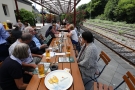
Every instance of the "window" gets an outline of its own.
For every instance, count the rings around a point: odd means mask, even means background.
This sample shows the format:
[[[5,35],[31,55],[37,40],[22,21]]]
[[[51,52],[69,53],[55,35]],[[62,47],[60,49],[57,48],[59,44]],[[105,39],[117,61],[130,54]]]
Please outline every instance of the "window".
[[[2,4],[3,10],[5,15],[8,16],[9,16],[9,13],[8,6],[4,4]]]

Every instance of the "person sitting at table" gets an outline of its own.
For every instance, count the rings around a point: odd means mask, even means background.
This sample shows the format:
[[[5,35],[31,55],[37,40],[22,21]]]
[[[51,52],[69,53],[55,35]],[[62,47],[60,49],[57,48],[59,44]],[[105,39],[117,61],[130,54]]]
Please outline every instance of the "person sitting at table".
[[[25,28],[24,26],[24,31],[28,29],[28,28],[32,26],[29,26],[27,22],[25,22],[24,24]]]
[[[94,38],[91,32],[87,31],[85,32],[83,32],[82,35],[82,43],[84,43],[84,44],[81,49],[81,51],[80,51],[78,56],[77,58],[78,66],[79,66],[83,81],[84,80],[90,78],[90,77],[93,78],[95,73],[96,73],[98,68],[97,64],[98,56],[98,51],[96,45],[93,43],[94,39]]]
[[[23,31],[25,27],[24,27],[23,23],[19,22],[18,25],[21,31]]]
[[[12,44],[19,38],[21,38],[22,34],[22,32],[20,31],[18,26],[13,26],[16,28],[11,31],[11,35],[12,41],[11,39],[10,44]]]
[[[56,30],[56,23],[52,23],[52,27],[51,25],[46,32],[45,37],[47,38],[50,34],[52,38],[55,38],[55,34],[56,34],[60,33]]]
[[[45,48],[49,47],[45,44],[43,44],[42,40],[39,39],[36,34],[35,30],[31,27],[28,28],[28,29],[23,32],[28,33],[30,33],[32,36],[32,40],[29,44],[29,46],[31,50],[32,53],[34,54],[38,54],[43,55],[41,54],[45,53]]]
[[[67,22],[65,27],[67,31],[68,30],[70,29],[68,27],[71,25],[69,24],[71,23]]]
[[[77,34],[74,28],[74,25],[72,24],[70,24],[68,28],[70,31],[67,35],[67,36],[71,38],[72,43],[75,44],[76,48],[78,51],[79,53],[80,49],[80,44],[79,43]]]
[[[11,56],[7,57],[3,62],[0,68],[0,85],[3,90],[18,90],[22,89],[20,90],[24,89],[22,90],[26,89],[27,85],[27,84],[24,83],[28,83],[30,81],[31,77],[30,75],[28,75],[27,75],[27,81],[25,77],[26,75],[27,74],[24,74],[24,72],[22,69],[22,62],[24,59],[29,57],[29,52],[28,54],[29,46],[26,44],[23,43],[16,45],[13,52]],[[26,72],[25,73],[27,73],[28,74],[28,72]],[[29,80],[28,77],[28,76],[29,76]]]
[[[60,28],[60,21],[57,21],[56,26],[56,30],[59,30]]]
[[[33,71],[37,66],[36,64],[37,64],[41,61],[42,55],[32,54],[30,50],[30,48],[28,49],[29,55],[29,57],[24,59],[22,65],[25,69],[25,70],[29,71]],[[28,33],[24,33],[23,35],[22,33],[22,36],[16,40],[17,41],[13,43],[9,48],[9,53],[11,56],[13,52],[16,45],[22,43],[29,44],[30,43],[32,39],[32,35]]]

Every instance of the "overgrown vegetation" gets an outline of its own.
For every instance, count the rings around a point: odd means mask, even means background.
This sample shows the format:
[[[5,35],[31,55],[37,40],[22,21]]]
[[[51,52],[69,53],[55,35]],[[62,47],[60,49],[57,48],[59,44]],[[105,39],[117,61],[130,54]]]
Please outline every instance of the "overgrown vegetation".
[[[135,12],[135,0],[91,0],[88,4],[84,4],[80,6],[79,6],[77,10],[81,10],[80,11],[82,10],[86,12],[86,13],[84,17],[88,19],[89,18],[96,18],[104,20],[120,21],[124,22],[122,21],[125,21],[127,23],[135,23],[135,16],[134,18]]]

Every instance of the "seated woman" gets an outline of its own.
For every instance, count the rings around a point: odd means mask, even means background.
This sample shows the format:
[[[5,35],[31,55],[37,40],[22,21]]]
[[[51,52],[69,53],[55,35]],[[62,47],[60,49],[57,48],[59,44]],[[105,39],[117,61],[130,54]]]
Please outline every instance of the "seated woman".
[[[27,85],[27,84],[24,83],[28,83],[31,78],[30,76],[29,80],[26,80],[23,78],[25,76],[23,71],[22,68],[22,60],[28,57],[29,55],[28,51],[29,47],[29,46],[23,43],[16,45],[12,55],[6,58],[3,62],[0,68],[0,86],[1,86],[3,90],[13,90],[26,89]],[[26,78],[28,79],[28,77]]]
[[[91,32],[87,31],[85,32],[83,32],[82,35],[82,41],[83,45],[79,54],[77,58],[78,66],[79,64],[80,71],[82,75],[82,78],[83,80],[87,78],[91,78],[89,77],[93,78],[95,73],[96,72],[98,67],[97,64],[98,56],[98,52],[97,48],[93,42],[94,40],[94,38]]]
[[[70,24],[68,28],[70,31],[67,35],[67,36],[71,38],[72,43],[76,45],[76,49],[77,49],[79,53],[80,49],[80,44],[79,43],[77,34],[74,28],[74,25],[72,24]]]

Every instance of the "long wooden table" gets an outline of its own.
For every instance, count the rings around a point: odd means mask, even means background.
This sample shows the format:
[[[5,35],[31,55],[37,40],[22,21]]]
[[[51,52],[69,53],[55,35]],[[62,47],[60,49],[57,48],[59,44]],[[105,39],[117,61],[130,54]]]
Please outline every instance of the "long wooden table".
[[[66,62],[62,63],[58,63],[58,69],[63,70],[65,68],[69,68],[70,70],[70,72],[73,78],[73,83],[69,89],[67,90],[85,90],[81,76],[78,66],[77,62],[76,61],[75,52],[74,52],[72,43],[70,39],[68,37],[65,41],[64,39],[64,44],[63,51],[66,52],[66,46],[69,45],[71,46],[71,57],[73,57],[75,61],[74,63],[64,63]],[[48,90],[45,85],[44,83],[44,79],[46,78],[40,78],[42,79],[38,78],[38,77],[37,75],[33,75],[32,79],[31,80],[26,89],[27,90]],[[52,57],[50,62],[58,62],[58,60],[59,56],[56,56]],[[54,38],[51,43],[50,46],[53,47],[54,43],[54,41],[60,39],[58,38]],[[42,62],[46,62],[45,57],[45,55],[42,60]]]

